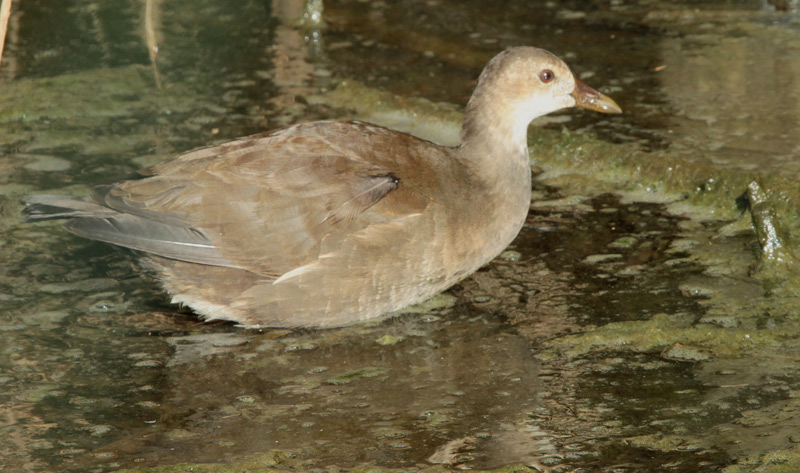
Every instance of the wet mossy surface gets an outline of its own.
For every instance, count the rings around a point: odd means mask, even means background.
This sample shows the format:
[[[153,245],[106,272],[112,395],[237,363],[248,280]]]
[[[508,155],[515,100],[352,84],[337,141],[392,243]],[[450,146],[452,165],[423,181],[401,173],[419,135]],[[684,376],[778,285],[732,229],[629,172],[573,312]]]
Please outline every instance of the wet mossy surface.
[[[714,47],[724,43],[747,55],[749,41],[760,41],[780,58],[796,49],[795,16],[777,18],[741,3],[718,9],[614,5],[624,20],[610,20],[607,5],[522,8],[518,5],[474,16],[461,12],[473,35],[444,37],[433,28],[386,28],[364,21],[362,15],[424,18],[431,1],[403,11],[379,1],[354,5],[329,1],[330,13],[326,65],[300,86],[261,62],[244,72],[216,71],[226,79],[211,89],[167,71],[164,91],[154,90],[151,70],[137,64],[4,82],[0,91],[0,189],[1,385],[7,443],[0,462],[8,471],[449,471],[468,468],[478,471],[797,472],[800,423],[800,305],[796,265],[799,197],[795,178],[784,171],[721,165],[707,156],[742,155],[742,140],[757,139],[768,155],[790,139],[773,133],[776,123],[740,130],[743,119],[707,90],[694,96],[652,72],[656,67],[677,78],[688,69],[671,60],[687,49],[689,71],[720,68]],[[541,30],[590,82],[621,101],[630,114],[652,126],[632,129],[591,114],[550,117],[530,129],[530,149],[536,177],[531,213],[523,231],[508,252],[430,304],[388,319],[347,329],[320,332],[244,331],[224,324],[202,325],[192,314],[170,306],[154,282],[136,268],[133,255],[70,236],[53,224],[24,224],[18,214],[24,195],[41,192],[85,194],[93,184],[120,179],[136,169],[190,148],[301,120],[357,116],[451,144],[458,138],[459,106],[436,101],[463,102],[482,63],[506,44],[531,41],[529,29],[514,37],[515,20],[535,14],[551,22]],[[591,38],[658,38],[665,55],[642,62],[636,41],[608,43],[622,53],[597,59],[573,54],[567,37],[582,31]],[[716,88],[730,95],[750,74],[734,74]],[[689,121],[663,124],[652,117],[661,107]],[[751,108],[774,107],[779,120],[790,121],[784,109],[764,99]],[[710,127],[718,103],[726,110],[721,129]],[[204,1],[196,15],[220,10]],[[676,106],[675,94],[699,107]],[[409,90],[432,100],[409,98]]]

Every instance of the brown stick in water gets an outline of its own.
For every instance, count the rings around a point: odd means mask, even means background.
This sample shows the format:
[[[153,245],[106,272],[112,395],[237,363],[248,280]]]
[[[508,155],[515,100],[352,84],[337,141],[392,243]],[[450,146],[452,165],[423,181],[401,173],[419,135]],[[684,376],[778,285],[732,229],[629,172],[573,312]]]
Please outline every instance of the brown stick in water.
[[[150,58],[153,69],[156,87],[159,91],[162,88],[160,76],[157,65],[158,46],[154,24],[154,9],[153,0],[146,0],[145,11],[145,32],[147,45]]]
[[[3,0],[0,4],[0,64],[2,61],[2,57],[7,29],[7,27],[10,15],[11,4],[11,0]]]

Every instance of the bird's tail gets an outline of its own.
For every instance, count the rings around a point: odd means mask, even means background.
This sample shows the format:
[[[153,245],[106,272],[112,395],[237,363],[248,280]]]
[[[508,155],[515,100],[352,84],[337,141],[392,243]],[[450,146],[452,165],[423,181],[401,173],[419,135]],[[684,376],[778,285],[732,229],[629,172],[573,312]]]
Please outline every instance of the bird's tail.
[[[39,220],[88,217],[103,218],[112,217],[119,214],[114,210],[99,204],[87,197],[79,198],[61,195],[52,195],[45,194],[31,196],[25,199],[26,207],[23,212],[28,221]]]

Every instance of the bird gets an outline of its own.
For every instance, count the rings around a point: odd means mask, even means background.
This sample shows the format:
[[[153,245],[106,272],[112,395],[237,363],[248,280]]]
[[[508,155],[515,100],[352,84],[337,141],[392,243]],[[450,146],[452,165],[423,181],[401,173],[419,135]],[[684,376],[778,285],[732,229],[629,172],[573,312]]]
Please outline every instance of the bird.
[[[542,49],[525,46],[506,49],[491,59],[485,67],[468,102],[457,147],[444,146],[394,130],[361,121],[316,121],[302,123],[187,152],[143,171],[139,177],[95,188],[91,196],[34,195],[25,200],[27,220],[66,219],[65,229],[77,235],[138,251],[143,268],[155,275],[174,303],[190,307],[201,319],[231,321],[244,328],[326,328],[346,326],[383,316],[423,301],[451,287],[499,255],[521,231],[530,206],[532,178],[526,130],[533,119],[561,109],[579,107],[610,114],[623,112],[614,100],[580,81],[560,58]]]

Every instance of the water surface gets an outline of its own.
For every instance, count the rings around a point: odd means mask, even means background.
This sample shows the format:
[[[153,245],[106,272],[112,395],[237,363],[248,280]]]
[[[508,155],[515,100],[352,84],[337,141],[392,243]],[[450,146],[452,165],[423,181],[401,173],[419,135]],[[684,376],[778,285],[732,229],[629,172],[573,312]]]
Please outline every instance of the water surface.
[[[507,253],[425,309],[373,324],[331,331],[246,331],[227,324],[202,324],[190,313],[170,305],[153,280],[139,270],[131,253],[71,236],[53,223],[25,224],[19,216],[23,196],[38,193],[87,194],[93,185],[121,179],[138,169],[186,150],[299,121],[344,115],[319,98],[345,78],[403,96],[465,104],[482,66],[498,50],[523,43],[545,47],[567,60],[582,79],[615,97],[627,113],[616,118],[570,110],[541,121],[539,126],[675,154],[693,162],[750,172],[753,168],[794,178],[798,175],[800,80],[797,5],[780,12],[764,1],[639,2],[326,1],[326,28],[299,30],[283,24],[278,13],[292,4],[157,1],[149,18],[141,1],[15,2],[0,78],[0,398],[5,443],[0,448],[4,471],[100,471],[183,462],[230,462],[275,448],[292,453],[301,465],[351,467],[365,463],[408,469],[440,464],[455,468],[496,468],[516,463],[554,471],[715,472],[771,451],[793,448],[800,422],[794,414],[800,386],[793,338],[797,306],[763,303],[768,290],[748,274],[756,262],[757,240],[744,224],[679,216],[662,205],[588,192],[579,180],[563,180],[561,188],[536,184],[534,206],[524,231]],[[157,31],[159,88],[148,53],[147,26]],[[722,333],[738,355],[703,348]],[[750,336],[764,345],[738,345]],[[608,343],[602,352],[584,348]]]

